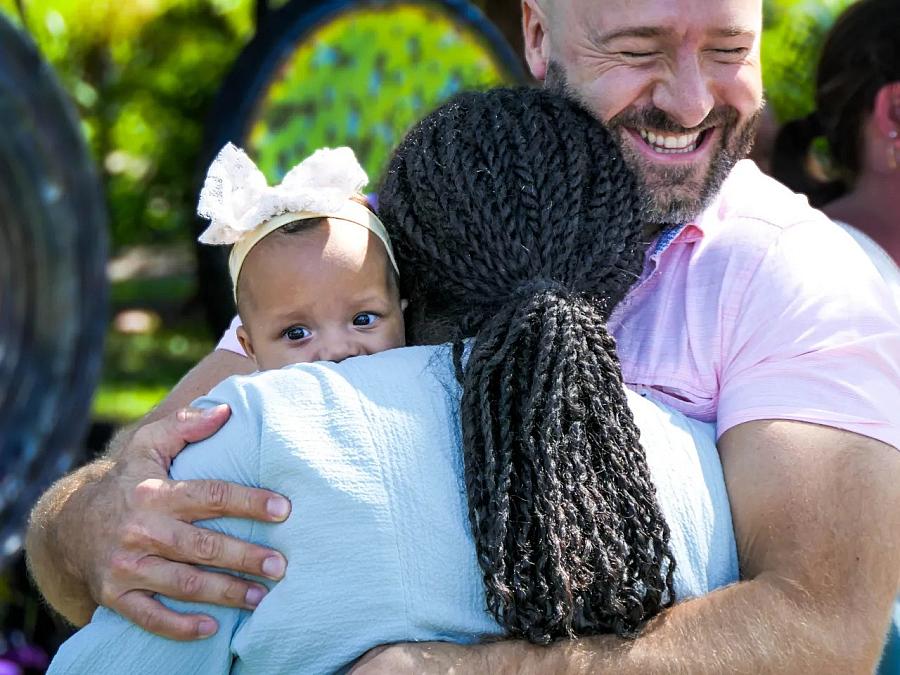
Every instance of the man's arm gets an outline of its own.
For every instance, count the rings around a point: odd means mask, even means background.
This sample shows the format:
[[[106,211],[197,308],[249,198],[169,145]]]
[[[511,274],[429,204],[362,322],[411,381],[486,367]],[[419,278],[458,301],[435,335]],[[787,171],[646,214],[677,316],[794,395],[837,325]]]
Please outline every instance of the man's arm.
[[[99,602],[147,629],[179,640],[206,636],[215,630],[215,622],[202,615],[181,615],[167,609],[151,596],[158,592],[174,598],[240,607],[255,607],[264,593],[264,587],[235,577],[202,571],[191,565],[199,564],[280,579],[285,560],[274,551],[244,543],[191,525],[195,520],[226,515],[272,522],[284,520],[290,508],[286,500],[268,492],[217,481],[168,481],[169,463],[186,444],[213,435],[229,417],[228,407],[202,412],[183,408],[230,375],[253,372],[250,360],[226,351],[217,351],[204,358],[146,418],[114,439],[106,456],[59,480],[39,501],[32,513],[25,545],[31,574],[49,603],[76,626],[86,623]]]
[[[652,621],[638,639],[628,641],[606,636],[558,643],[546,649],[514,641],[468,648],[440,644],[392,646],[359,663],[354,675],[394,672],[591,673],[791,673],[838,674],[871,673],[880,655],[900,574],[900,452],[886,445],[851,433],[799,422],[761,421],[739,425],[723,435],[719,444],[732,510],[744,581],[674,607]]]

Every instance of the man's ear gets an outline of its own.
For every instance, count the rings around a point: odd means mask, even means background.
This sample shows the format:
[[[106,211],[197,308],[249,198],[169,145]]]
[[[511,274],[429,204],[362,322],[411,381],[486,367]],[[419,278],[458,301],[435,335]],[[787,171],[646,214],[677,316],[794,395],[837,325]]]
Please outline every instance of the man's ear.
[[[249,334],[246,330],[243,325],[238,327],[236,332],[238,340],[248,357],[255,361],[255,356],[251,340]]]
[[[900,144],[900,82],[892,82],[881,87],[876,96],[873,111],[873,119],[879,133]]]
[[[534,78],[541,82],[545,79],[550,59],[549,24],[548,19],[538,0],[522,0],[522,22],[524,39],[525,59]]]

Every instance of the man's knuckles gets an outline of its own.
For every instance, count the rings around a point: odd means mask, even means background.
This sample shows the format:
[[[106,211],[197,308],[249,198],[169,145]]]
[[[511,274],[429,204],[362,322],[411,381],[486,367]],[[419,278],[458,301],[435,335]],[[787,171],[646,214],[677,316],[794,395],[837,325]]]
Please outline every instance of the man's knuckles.
[[[192,552],[198,561],[207,562],[219,562],[223,551],[223,546],[221,538],[217,536],[211,531],[198,528],[192,535]]]
[[[226,582],[225,586],[222,591],[222,598],[232,605],[237,606],[244,606],[246,599],[249,585],[232,577],[230,581]]]
[[[142,517],[125,522],[119,529],[119,543],[122,548],[135,554],[158,554],[165,555],[178,548],[180,543],[174,530],[155,526]]]
[[[130,552],[146,548],[149,537],[146,527],[139,521],[131,521],[123,524],[119,529],[119,545],[126,551]]]
[[[189,480],[169,483],[166,487],[171,493],[166,500],[171,510],[175,504],[175,510],[182,512],[182,517],[188,521],[220,515],[241,515],[235,507],[235,486],[227,482],[211,480]]]
[[[220,481],[209,481],[204,483],[203,496],[205,505],[214,513],[221,514],[227,510],[232,501],[233,495],[233,486],[228,483]]]
[[[189,424],[198,414],[195,410],[189,407],[179,409],[175,413],[175,422],[179,425]]]
[[[188,567],[177,571],[175,577],[175,588],[179,598],[185,600],[191,600],[200,599],[205,589],[205,583],[204,576],[193,568]]]
[[[188,617],[184,617],[171,612],[167,612],[159,602],[142,602],[139,607],[127,613],[123,612],[124,615],[149,632],[180,640],[192,639],[198,636],[197,622]]]
[[[132,491],[133,502],[136,509],[142,509],[155,508],[169,503],[172,495],[172,491],[165,480],[154,478],[142,480],[135,485]]]
[[[241,546],[240,561],[240,570],[260,576],[264,576],[262,572],[262,563],[267,554],[266,550],[261,550],[249,545]]]
[[[97,593],[99,604],[116,608],[123,593],[129,592],[132,587],[129,582],[139,575],[140,571],[139,558],[127,551],[116,551],[109,557],[108,574],[102,575]]]
[[[159,634],[169,627],[164,619],[160,610],[150,607],[141,607],[133,617],[136,623],[147,631]]]

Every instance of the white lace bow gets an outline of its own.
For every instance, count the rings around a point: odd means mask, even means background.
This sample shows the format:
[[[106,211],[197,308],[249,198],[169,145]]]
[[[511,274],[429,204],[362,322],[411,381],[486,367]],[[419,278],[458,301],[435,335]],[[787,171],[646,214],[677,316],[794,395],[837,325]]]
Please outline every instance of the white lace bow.
[[[368,182],[368,177],[350,148],[321,149],[290,170],[279,185],[270,187],[262,173],[244,151],[229,142],[220,152],[208,170],[198,205],[198,215],[211,221],[210,225],[199,237],[200,242],[208,244],[233,244],[264,223],[281,214],[294,212],[329,213],[339,208],[354,194],[358,193]]]

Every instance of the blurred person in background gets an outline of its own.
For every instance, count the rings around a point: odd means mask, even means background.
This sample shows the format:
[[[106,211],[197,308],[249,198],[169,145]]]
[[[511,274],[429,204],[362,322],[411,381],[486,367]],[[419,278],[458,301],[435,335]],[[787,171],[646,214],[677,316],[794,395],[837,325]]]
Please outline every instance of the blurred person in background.
[[[838,20],[827,37],[817,69],[815,111],[805,118],[788,123],[779,133],[772,162],[772,175],[796,191],[807,194],[811,202],[849,232],[869,255],[893,290],[900,304],[900,135],[900,4],[895,0],[863,0],[848,9]],[[814,141],[822,136],[828,143],[831,180],[821,174],[811,154]]]

